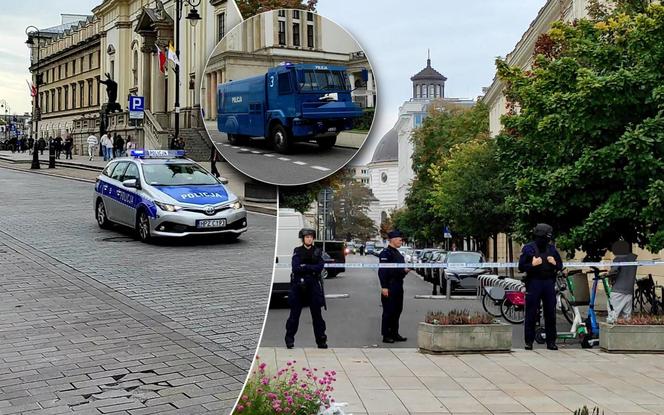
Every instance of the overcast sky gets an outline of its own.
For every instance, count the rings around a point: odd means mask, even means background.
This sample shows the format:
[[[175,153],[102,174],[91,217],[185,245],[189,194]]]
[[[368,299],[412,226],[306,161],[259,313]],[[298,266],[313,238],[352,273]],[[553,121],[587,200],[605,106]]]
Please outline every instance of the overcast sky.
[[[378,81],[379,113],[368,144],[360,159],[365,160],[373,153],[373,147],[386,131],[390,129],[396,120],[399,106],[412,95],[411,77],[426,65],[427,49],[431,49],[432,66],[447,77],[446,97],[475,98],[480,95],[483,87],[490,85],[494,75],[494,61],[497,56],[503,56],[510,52],[546,0],[415,0],[408,2],[397,0],[319,0],[319,12],[348,30],[364,48],[371,61]],[[3,12],[0,16],[0,91],[0,98],[7,101],[13,113],[22,113],[31,110],[26,81],[29,77],[25,29],[29,24],[43,28],[60,24],[60,13],[73,13],[88,14],[102,0],[60,0],[56,1],[25,0],[21,1],[3,1]]]

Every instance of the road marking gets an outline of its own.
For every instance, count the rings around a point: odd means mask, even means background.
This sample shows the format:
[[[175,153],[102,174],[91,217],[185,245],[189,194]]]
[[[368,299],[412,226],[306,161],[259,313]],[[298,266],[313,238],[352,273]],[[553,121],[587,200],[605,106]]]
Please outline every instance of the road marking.
[[[274,157],[274,155],[272,154],[263,154],[264,156],[269,157]]]
[[[323,167],[319,166],[311,166],[311,168],[322,171],[328,171],[331,169]]]
[[[262,152],[258,151],[254,151],[256,150],[252,151],[251,152],[251,153],[256,154],[262,154]]]
[[[327,299],[337,299],[348,298],[351,296],[348,294],[329,294],[325,295],[326,300]]]
[[[218,143],[221,144],[225,147],[230,147],[230,145],[228,144],[226,144]]]
[[[282,161],[290,161],[290,159],[288,158],[282,157],[277,158]]]
[[[447,296],[445,295],[415,295],[414,298],[417,299],[421,299],[442,300],[448,300]],[[479,298],[476,296],[456,296],[456,295],[448,299],[454,300],[475,300]]]
[[[240,148],[240,150],[245,152],[248,151],[250,151],[246,148]]]
[[[293,162],[294,164],[299,165],[307,165],[307,163],[305,162],[300,161],[297,161]]]
[[[236,146],[230,146],[234,149],[238,149],[240,147]]]

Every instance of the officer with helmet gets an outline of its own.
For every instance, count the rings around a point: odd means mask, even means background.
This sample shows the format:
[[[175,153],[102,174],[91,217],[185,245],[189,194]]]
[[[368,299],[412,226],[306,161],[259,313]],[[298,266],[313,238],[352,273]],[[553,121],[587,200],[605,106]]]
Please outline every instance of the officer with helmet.
[[[327,349],[326,325],[320,309],[325,306],[325,300],[321,273],[324,268],[324,262],[321,249],[314,247],[314,241],[316,234],[313,229],[304,228],[299,231],[298,235],[304,244],[294,249],[292,260],[292,269],[289,295],[290,313],[286,326],[285,344],[289,349],[294,347],[294,339],[298,329],[300,316],[303,307],[308,304],[312,317],[315,337],[318,348]]]
[[[558,271],[562,270],[562,259],[556,248],[550,243],[554,229],[548,224],[540,223],[533,228],[533,240],[524,246],[519,261],[519,272],[526,272],[525,283],[526,291],[525,322],[525,350],[532,350],[535,337],[536,325],[539,318],[540,304],[542,302],[547,345],[547,349],[552,350],[558,349],[555,343],[557,334],[556,325],[556,301],[555,284]]]

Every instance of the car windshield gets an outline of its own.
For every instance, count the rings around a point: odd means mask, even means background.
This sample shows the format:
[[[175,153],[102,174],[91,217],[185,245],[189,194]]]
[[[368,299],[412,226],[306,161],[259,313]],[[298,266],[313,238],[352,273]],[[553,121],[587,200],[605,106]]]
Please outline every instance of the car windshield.
[[[480,253],[464,252],[451,252],[447,254],[447,263],[477,263],[482,262],[482,258]]]
[[[351,90],[347,75],[344,71],[302,69],[297,71],[298,84],[301,91],[308,92],[318,91]]]
[[[158,186],[213,185],[220,183],[212,176],[196,164],[186,163],[166,163],[164,164],[144,164],[142,167],[145,180],[149,185]]]

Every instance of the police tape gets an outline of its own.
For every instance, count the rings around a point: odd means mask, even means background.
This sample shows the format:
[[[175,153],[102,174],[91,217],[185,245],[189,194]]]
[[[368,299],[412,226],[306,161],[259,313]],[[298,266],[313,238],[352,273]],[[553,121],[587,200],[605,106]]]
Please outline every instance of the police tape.
[[[428,268],[443,269],[452,268],[456,269],[463,268],[518,268],[518,263],[506,262],[483,262],[479,263],[328,263],[323,266],[326,268],[352,268],[371,269],[394,268],[408,268],[412,269],[417,268]],[[607,261],[593,262],[573,262],[563,263],[563,267],[568,268],[584,268],[595,267],[599,268],[623,266],[659,266],[664,265],[664,260],[646,260],[626,262],[611,262]],[[276,263],[274,268],[291,268],[291,264],[287,263]]]

